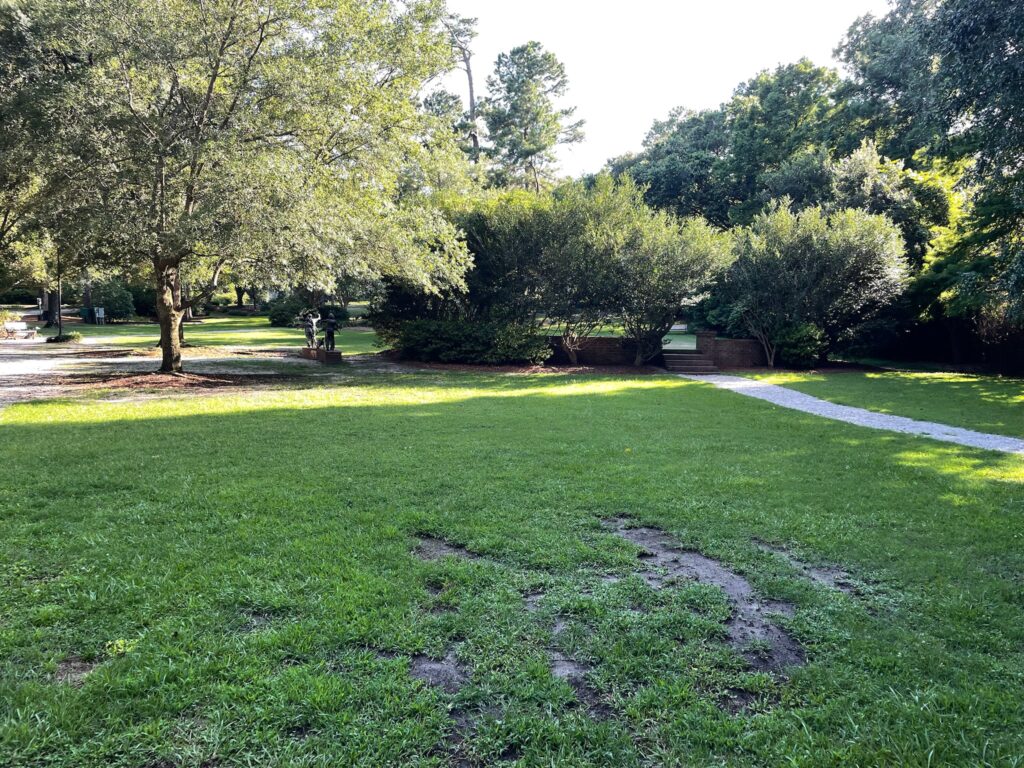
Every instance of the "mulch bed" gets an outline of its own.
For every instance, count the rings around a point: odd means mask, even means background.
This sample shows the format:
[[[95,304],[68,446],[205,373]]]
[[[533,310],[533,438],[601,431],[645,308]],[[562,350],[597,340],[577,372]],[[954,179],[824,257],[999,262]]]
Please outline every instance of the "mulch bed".
[[[286,382],[296,378],[278,374],[257,374],[249,375],[227,374],[167,374],[155,372],[139,374],[97,374],[20,376],[17,383],[19,387],[53,387],[75,391],[104,390],[108,389],[127,390],[152,389],[211,389]]]
[[[666,373],[662,369],[650,366],[637,367],[627,366],[556,366],[534,365],[473,365],[418,362],[391,358],[410,368],[451,372],[480,373],[500,373],[525,375],[540,374],[605,375],[652,375]]]

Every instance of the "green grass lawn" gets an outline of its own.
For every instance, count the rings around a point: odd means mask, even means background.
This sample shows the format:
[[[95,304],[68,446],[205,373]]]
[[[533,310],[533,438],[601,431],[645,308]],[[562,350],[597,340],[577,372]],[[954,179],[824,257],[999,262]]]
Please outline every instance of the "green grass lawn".
[[[1024,437],[1024,380],[991,376],[950,373],[889,371],[883,372],[840,371],[823,373],[800,373],[790,372],[755,374],[756,378],[797,390],[829,401],[876,411],[1011,436]]]
[[[470,765],[594,766],[914,766],[1021,765],[1024,760],[1024,468],[1022,459],[837,424],[671,377],[497,376],[423,373],[354,377],[348,384],[152,401],[24,404],[0,411],[0,581],[0,764],[7,766],[435,766],[453,764],[448,748],[462,722],[460,754]],[[809,663],[786,678],[752,670],[723,641],[730,609],[720,590],[691,583],[656,593],[634,574],[638,549],[603,529],[601,519],[621,514],[661,528],[747,577],[763,598],[793,602],[795,614],[779,620],[805,647]],[[587,716],[569,685],[549,674],[546,647],[592,665],[590,684],[609,708],[604,720]],[[452,649],[469,676],[463,689],[450,694],[409,676],[410,654],[442,657]],[[755,538],[781,545],[806,561],[848,569],[861,594],[852,596],[818,585],[782,558],[757,548]],[[422,534],[442,538],[488,558],[424,562],[412,552]],[[742,690],[752,701],[747,711],[729,712],[718,700]],[[534,614],[524,610],[524,596],[543,588],[546,595]],[[77,686],[54,677],[91,669]],[[557,640],[551,633],[556,614],[567,623]]]
[[[265,316],[243,317],[230,317],[216,316],[185,325],[185,337],[189,345],[201,347],[238,346],[258,348],[301,346],[305,344],[302,329],[272,327]],[[110,324],[98,326],[75,323],[67,325],[67,329],[82,333],[84,342],[129,347],[152,347],[160,337],[157,324]],[[361,354],[379,351],[374,345],[376,337],[371,330],[358,328],[343,328],[336,333],[337,349],[348,354]],[[43,333],[47,335],[56,334],[55,330],[48,329]]]

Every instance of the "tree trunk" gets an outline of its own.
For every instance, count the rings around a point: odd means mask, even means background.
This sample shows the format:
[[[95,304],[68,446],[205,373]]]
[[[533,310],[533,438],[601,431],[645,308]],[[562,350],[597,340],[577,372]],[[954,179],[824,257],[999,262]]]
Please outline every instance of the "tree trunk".
[[[472,67],[472,55],[468,48],[462,50],[463,62],[467,76],[469,91],[469,118],[471,125],[470,139],[473,147],[472,162],[475,164],[479,163],[480,147],[480,143],[477,125],[477,104],[474,79]]]
[[[578,366],[578,349],[565,338],[563,336],[562,343],[563,349],[565,352],[571,366]]]
[[[177,324],[177,336],[180,345],[184,345],[185,341],[184,334],[184,326],[183,321],[185,317],[185,312],[180,309],[182,306],[182,282],[180,278],[180,273],[177,273],[172,285],[172,297],[173,305],[179,312],[179,316]]]
[[[44,305],[46,314],[46,322],[45,327],[50,328],[55,326],[58,321],[58,317],[54,309],[56,307],[59,314],[59,307],[57,303],[57,292],[53,290],[48,290],[45,295]]]
[[[641,367],[646,361],[644,350],[644,343],[640,341],[637,342],[636,354],[634,360],[634,367]]]
[[[178,274],[177,268],[172,266],[165,266],[156,268],[156,308],[161,331],[160,345],[162,353],[161,373],[176,373],[182,371],[181,354],[181,325],[182,313],[179,304],[175,303]]]
[[[184,301],[180,302],[185,305],[183,316],[183,321],[191,321],[195,317],[192,304],[190,300],[191,298],[189,287],[187,282],[181,280],[181,297]],[[182,325],[181,337],[184,341],[184,334],[183,329],[184,325]]]
[[[244,305],[244,297],[245,293],[244,289],[236,286],[234,288],[236,295],[236,306],[241,309]]]
[[[83,297],[82,302],[83,307],[84,307],[91,312],[93,306],[92,293],[91,277],[87,269],[84,275],[82,294]]]

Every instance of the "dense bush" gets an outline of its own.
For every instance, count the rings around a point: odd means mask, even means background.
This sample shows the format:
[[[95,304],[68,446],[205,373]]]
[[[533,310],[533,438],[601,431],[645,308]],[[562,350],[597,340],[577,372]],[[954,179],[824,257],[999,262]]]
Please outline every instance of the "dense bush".
[[[81,341],[82,336],[79,332],[66,332],[62,334],[51,336],[46,338],[46,343],[77,343]]]
[[[96,283],[92,288],[92,307],[103,307],[105,315],[105,319],[109,321],[128,320],[135,314],[135,306],[132,294],[125,284],[115,279],[109,279]]]
[[[0,294],[0,304],[35,304],[38,294],[37,290],[26,288],[14,288]]]
[[[336,319],[339,323],[349,319],[349,314],[347,309],[340,305],[325,304],[319,308],[319,312],[322,318],[326,319],[328,315],[333,313]]]
[[[546,338],[537,333],[532,327],[513,323],[491,322],[475,322],[456,320],[415,319],[395,323],[381,332],[382,340],[395,348],[405,357],[428,362],[479,364],[540,364],[553,354]]]
[[[303,300],[294,296],[284,296],[269,302],[268,307],[268,314],[270,325],[276,327],[291,327],[297,324],[299,315],[307,308]]]
[[[136,315],[144,317],[155,318],[157,313],[156,310],[156,295],[155,290],[151,283],[147,282],[140,282],[132,281],[127,284],[127,289],[131,295]]]
[[[712,317],[735,333],[751,335],[763,344],[769,365],[774,365],[781,341],[806,346],[808,338],[793,329],[810,324],[822,333],[822,356],[856,334],[856,330],[895,302],[903,291],[907,272],[904,243],[899,230],[885,217],[848,209],[828,215],[821,208],[810,208],[796,214],[785,205],[778,205],[737,232],[735,242],[737,256],[713,299],[720,308]]]
[[[776,343],[776,361],[785,367],[797,369],[805,369],[812,368],[823,359],[828,347],[827,341],[821,329],[810,323],[798,323],[785,328],[779,333]]]
[[[453,344],[446,357],[464,362],[526,361],[547,355],[546,347],[533,342],[541,326],[557,329],[563,347],[572,362],[582,342],[604,324],[622,322],[640,365],[661,351],[660,343],[683,305],[701,295],[730,258],[729,240],[703,222],[685,221],[652,211],[642,200],[642,192],[629,178],[617,182],[605,173],[586,183],[571,183],[548,195],[503,191],[455,200],[448,208],[449,217],[464,233],[475,263],[465,277],[465,288],[438,298],[390,284],[373,307],[371,322],[382,333],[393,327],[397,346],[408,355],[442,360],[442,344]],[[430,338],[419,338],[424,326],[406,325],[407,320],[436,320],[445,331]],[[502,347],[494,350],[475,349],[488,343]]]

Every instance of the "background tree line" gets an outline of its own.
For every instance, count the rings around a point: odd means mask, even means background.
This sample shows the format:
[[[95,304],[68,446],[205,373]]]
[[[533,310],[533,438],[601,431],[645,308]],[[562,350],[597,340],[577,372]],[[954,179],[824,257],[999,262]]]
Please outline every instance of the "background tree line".
[[[697,113],[681,109],[653,126],[640,153],[617,158],[608,164],[614,175],[631,177],[644,187],[648,204],[686,216],[700,215],[721,227],[749,226],[761,212],[779,209],[782,200],[795,211],[820,207],[824,212],[855,209],[886,216],[900,228],[908,259],[907,286],[873,322],[845,332],[845,345],[859,352],[961,361],[985,359],[999,367],[1024,367],[1024,130],[1024,5],[993,0],[896,0],[889,15],[858,19],[836,51],[850,73],[846,77],[805,60],[759,74],[738,87],[730,100],[717,109]],[[726,291],[715,297],[707,318],[735,331],[736,306]],[[821,327],[805,332],[837,336]],[[783,293],[787,276],[777,275]]]
[[[419,355],[459,359],[537,359],[540,335],[556,331],[569,356],[599,327],[620,327],[641,362],[656,354],[661,335],[680,317],[761,340],[769,359],[805,364],[838,352],[984,356],[1009,364],[1024,332],[1022,40],[1024,9],[993,0],[895,0],[891,14],[858,20],[838,49],[849,76],[802,61],[754,76],[717,110],[678,111],[653,126],[642,152],[609,162],[610,174],[559,184],[554,149],[582,139],[582,124],[564,102],[569,76],[555,55],[531,41],[500,56],[481,90],[472,52],[476,21],[449,14],[442,1],[286,0],[270,8],[253,0],[108,2],[19,0],[0,8],[0,285],[53,286],[57,266],[89,284],[118,276],[147,281],[161,329],[164,371],[181,369],[181,322],[228,279],[242,289],[289,288],[298,296],[337,296],[351,282],[384,286],[375,314],[384,336]],[[454,67],[466,74],[467,100],[434,85]]]

